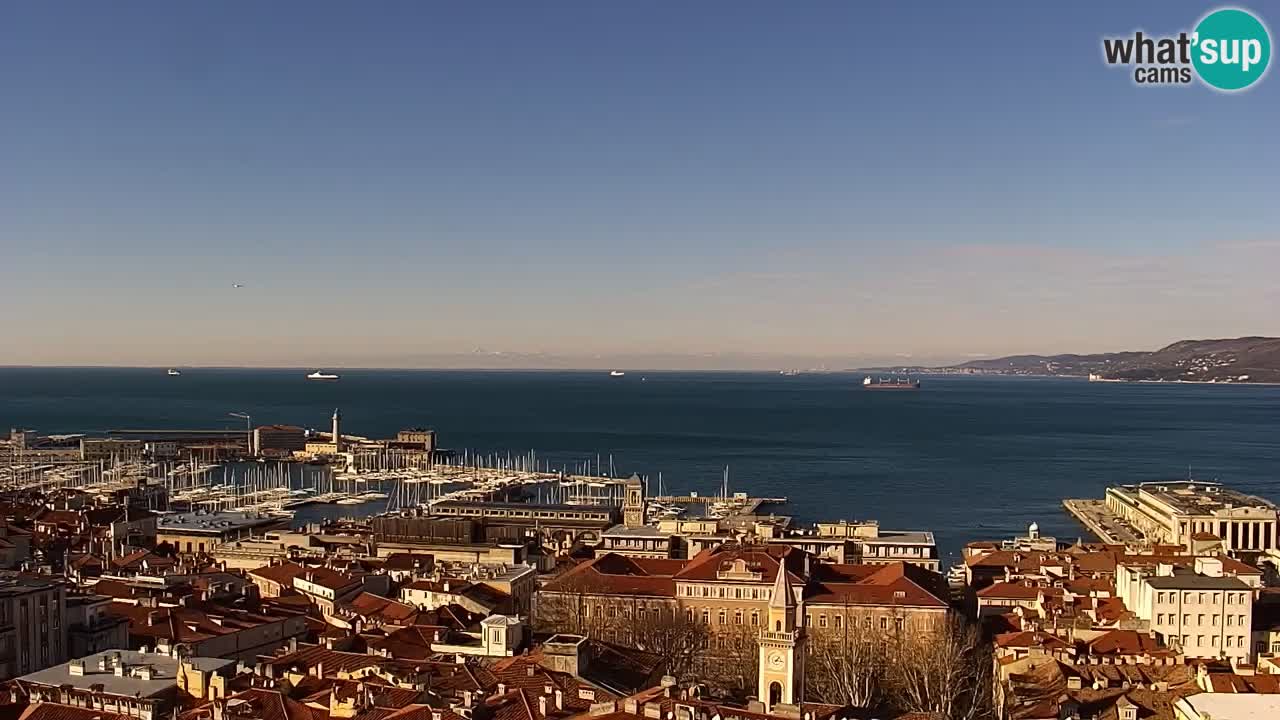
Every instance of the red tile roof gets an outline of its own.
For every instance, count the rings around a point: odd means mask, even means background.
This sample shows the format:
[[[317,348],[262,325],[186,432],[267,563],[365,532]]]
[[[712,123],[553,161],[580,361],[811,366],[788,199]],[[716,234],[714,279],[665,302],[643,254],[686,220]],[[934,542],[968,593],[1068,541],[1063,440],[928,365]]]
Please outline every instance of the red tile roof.
[[[19,720],[128,720],[127,716],[108,712],[53,703],[39,703],[30,706],[19,716]]]
[[[589,561],[581,563],[552,580],[542,590],[549,592],[565,592],[595,594],[617,594],[675,598],[675,575],[684,561],[653,560],[625,557],[610,553]]]
[[[1036,600],[1044,588],[1023,583],[999,582],[977,592],[978,597],[989,599]]]
[[[268,565],[249,571],[248,574],[276,583],[284,587],[292,587],[293,578],[305,572],[306,568],[296,563],[289,562],[276,565]]]
[[[949,607],[944,581],[939,574],[903,561],[881,566],[834,566],[833,571],[850,578],[859,578],[852,582],[819,581],[806,587],[805,601],[809,606],[838,605],[908,606],[944,609]]]

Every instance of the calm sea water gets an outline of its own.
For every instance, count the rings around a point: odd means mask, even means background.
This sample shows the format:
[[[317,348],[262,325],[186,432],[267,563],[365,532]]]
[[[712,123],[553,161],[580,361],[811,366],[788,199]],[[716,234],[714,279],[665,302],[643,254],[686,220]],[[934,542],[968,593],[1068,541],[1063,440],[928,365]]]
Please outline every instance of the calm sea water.
[[[668,490],[714,493],[728,465],[731,489],[791,498],[785,511],[801,519],[879,519],[883,527],[933,530],[948,554],[970,539],[1007,537],[1036,520],[1044,532],[1073,539],[1083,532],[1059,507],[1063,497],[1098,496],[1108,484],[1196,475],[1280,501],[1280,387],[1125,384],[1092,384],[1075,379],[927,377],[921,392],[863,391],[855,374],[783,376],[774,374],[631,372],[619,379],[600,372],[345,371],[337,383],[307,382],[303,370],[188,370],[172,379],[161,370],[0,368],[0,427],[25,426],[44,432],[98,432],[118,428],[242,428],[227,412],[248,412],[255,422],[327,428],[332,409],[341,407],[347,433],[383,438],[408,425],[436,427],[443,447],[518,454],[532,450],[555,466],[611,457],[618,472],[662,473]]]

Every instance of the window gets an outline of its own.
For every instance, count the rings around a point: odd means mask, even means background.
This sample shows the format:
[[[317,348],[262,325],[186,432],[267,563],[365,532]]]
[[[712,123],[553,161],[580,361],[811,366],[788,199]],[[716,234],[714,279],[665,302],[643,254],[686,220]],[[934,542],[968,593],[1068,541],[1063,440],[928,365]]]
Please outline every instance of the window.
[[[1243,615],[1239,615],[1237,621],[1237,625],[1241,627],[1245,627],[1245,616]]]
[[[837,630],[842,628],[842,622],[843,618],[839,615],[835,615],[833,619],[834,621],[834,626]]]
[[[1183,602],[1186,604],[1190,604],[1192,601],[1192,593],[1186,591],[1183,595]]]
[[[1157,614],[1156,617],[1156,624],[1160,625],[1164,624],[1164,614]]]
[[[1184,614],[1182,620],[1182,624],[1189,626],[1191,623],[1191,614]]]
[[[740,610],[736,610],[734,617],[734,625],[743,625],[743,612]]]
[[[905,619],[902,617],[896,617],[895,620],[895,629],[898,631],[903,631],[905,624]]]
[[[1204,636],[1202,635],[1197,635],[1196,638],[1196,645],[1199,646],[1203,646],[1204,644]]]
[[[751,614],[751,624],[753,627],[759,625],[759,616],[758,612],[754,611]]]
[[[888,625],[888,618],[885,616],[881,616],[879,624],[881,630],[887,629]]]
[[[1197,614],[1197,625],[1205,625],[1205,614]]]
[[[702,623],[709,625],[710,623],[710,613],[709,609],[705,608],[702,611]]]
[[[1200,592],[1198,595],[1198,602],[1203,605],[1206,601],[1206,593]]]
[[[1225,647],[1232,647],[1234,638],[1231,636],[1225,636]]]
[[[1215,648],[1219,647],[1218,646],[1218,638],[1216,635],[1211,637],[1211,646]]]
[[[1232,593],[1227,593],[1226,600],[1227,604],[1234,604],[1235,600],[1235,595]]]
[[[722,609],[718,613],[718,623],[721,625],[727,625],[727,614],[726,610]]]
[[[1226,624],[1227,626],[1231,626],[1233,625],[1234,617],[1236,616],[1231,615],[1227,615],[1226,618]]]
[[[819,616],[819,628],[827,628],[827,617],[824,613]]]
[[[863,621],[863,625],[864,629],[869,630],[872,628],[872,619],[870,616],[866,616]]]
[[[1214,627],[1220,625],[1220,615],[1214,614],[1212,617],[1212,623]]]
[[[1212,600],[1214,604],[1220,604],[1221,600],[1221,593],[1215,591],[1213,594],[1213,600]]]

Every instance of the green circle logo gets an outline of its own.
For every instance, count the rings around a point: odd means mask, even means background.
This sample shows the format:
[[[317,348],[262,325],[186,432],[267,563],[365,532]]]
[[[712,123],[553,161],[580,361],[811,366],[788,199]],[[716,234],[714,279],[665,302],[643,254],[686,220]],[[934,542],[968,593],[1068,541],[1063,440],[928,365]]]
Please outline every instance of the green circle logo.
[[[1200,78],[1211,87],[1225,91],[1242,90],[1257,82],[1265,73],[1269,63],[1271,51],[1271,40],[1265,25],[1253,15],[1243,10],[1232,8],[1215,10],[1203,18],[1196,27],[1193,36],[1193,64]]]

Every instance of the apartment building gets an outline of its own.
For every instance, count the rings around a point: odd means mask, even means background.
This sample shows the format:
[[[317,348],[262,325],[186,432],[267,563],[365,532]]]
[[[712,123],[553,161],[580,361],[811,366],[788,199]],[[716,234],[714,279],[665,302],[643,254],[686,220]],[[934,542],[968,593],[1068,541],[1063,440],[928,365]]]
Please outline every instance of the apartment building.
[[[122,716],[142,720],[165,720],[178,708],[183,692],[198,698],[206,697],[207,687],[215,682],[213,675],[225,676],[232,673],[236,660],[211,657],[187,657],[180,660],[173,654],[124,650],[110,650],[59,664],[18,678],[17,683],[28,693],[33,704],[52,703],[84,709],[83,713],[64,709],[53,717],[82,718]]]
[[[1119,564],[1116,569],[1117,594],[1138,617],[1150,623],[1151,630],[1164,637],[1169,645],[1178,647],[1187,658],[1226,659],[1237,665],[1251,664],[1253,655],[1252,640],[1253,588],[1242,579],[1224,574],[1222,559],[1210,557],[1197,557],[1191,567],[1162,563],[1157,565],[1154,574],[1148,566]]]
[[[5,680],[64,662],[68,659],[66,587],[63,583],[35,576],[7,573],[0,575],[0,680]]]

